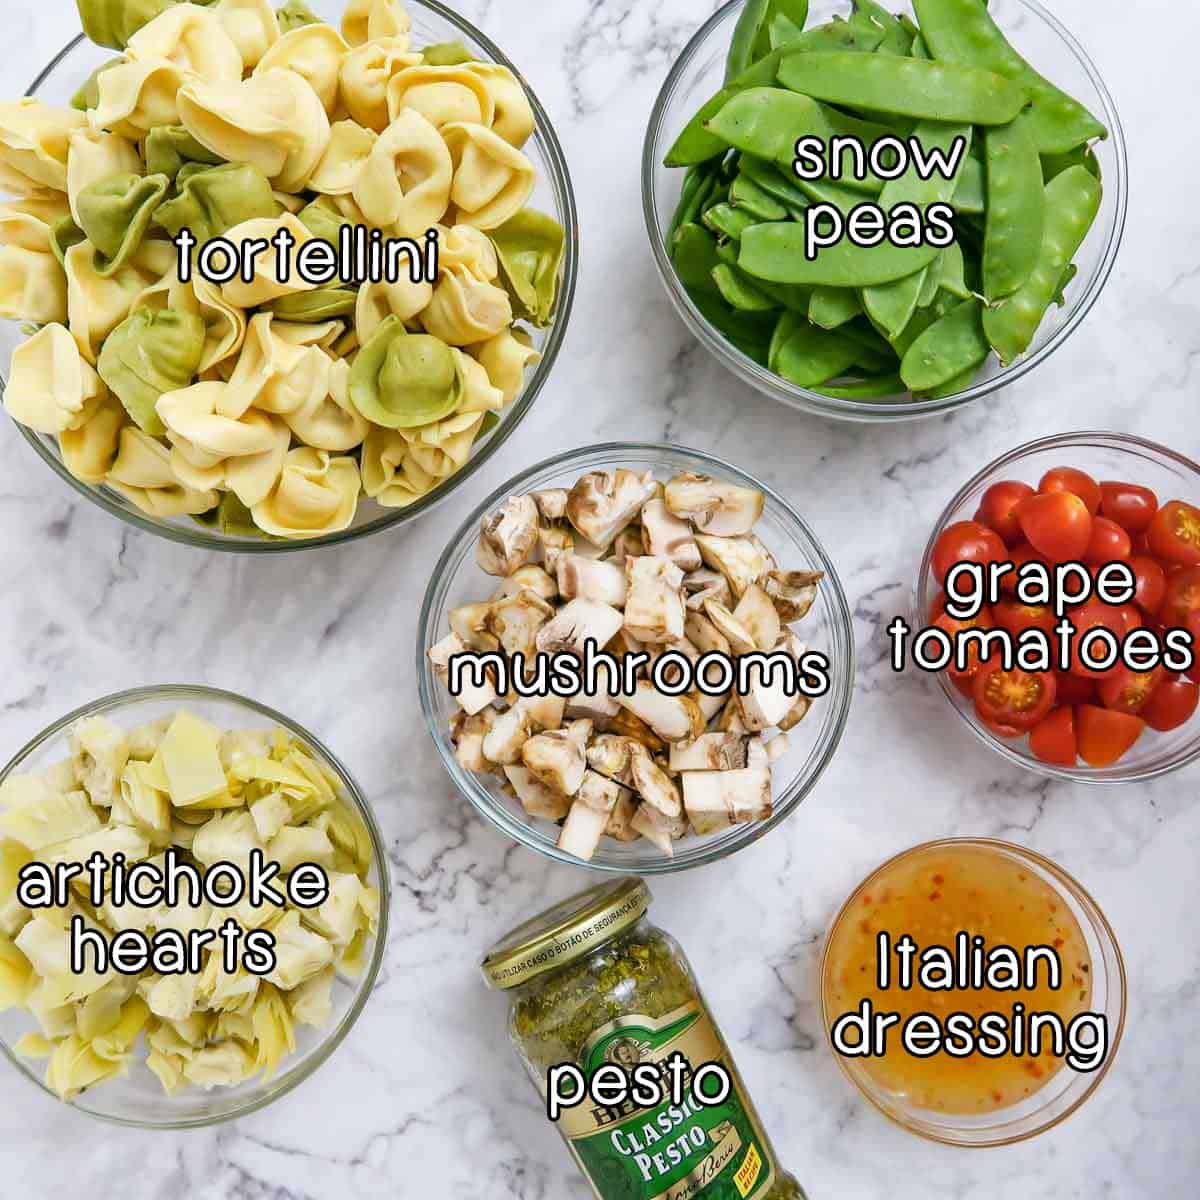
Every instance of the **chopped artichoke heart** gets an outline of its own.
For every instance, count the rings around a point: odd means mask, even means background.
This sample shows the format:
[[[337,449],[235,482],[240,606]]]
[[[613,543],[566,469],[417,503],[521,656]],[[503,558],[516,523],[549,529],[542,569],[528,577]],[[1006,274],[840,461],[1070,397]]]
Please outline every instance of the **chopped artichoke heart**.
[[[180,712],[175,718],[163,739],[158,751],[168,782],[172,805],[179,807],[201,806],[224,795],[229,789],[219,753],[220,735],[214,727],[186,712]]]

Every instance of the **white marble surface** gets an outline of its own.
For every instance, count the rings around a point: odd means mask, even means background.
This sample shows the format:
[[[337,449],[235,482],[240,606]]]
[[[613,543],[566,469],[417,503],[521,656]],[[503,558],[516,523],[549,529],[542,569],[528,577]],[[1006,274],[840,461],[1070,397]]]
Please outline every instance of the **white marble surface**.
[[[0,1194],[75,1199],[84,1195],[238,1200],[421,1197],[556,1199],[587,1194],[505,1043],[501,1000],[483,990],[474,963],[496,933],[587,879],[505,843],[454,794],[414,713],[412,624],[430,566],[467,505],[537,456],[597,438],[665,438],[716,451],[758,473],[796,502],[835,554],[855,612],[861,664],[851,727],[831,771],[795,818],[735,860],[655,884],[657,918],[683,941],[732,1042],[783,1158],[817,1200],[964,1198],[1180,1200],[1200,1192],[1200,924],[1194,914],[1200,829],[1196,770],[1151,785],[1107,793],[1051,784],[1006,765],[977,745],[926,679],[894,677],[881,662],[880,629],[905,601],[928,524],[976,465],[1029,438],[1070,428],[1111,427],[1200,450],[1196,412],[1200,332],[1200,223],[1195,216],[1194,49],[1200,38],[1200,6],[1147,0],[1136,6],[1052,0],[1056,13],[1080,35],[1114,91],[1129,133],[1133,195],[1130,228],[1113,282],[1075,340],[1033,379],[954,417],[898,428],[853,428],[802,418],[738,386],[693,343],[668,306],[645,251],[638,193],[640,139],[654,95],[673,57],[711,6],[704,0],[467,0],[464,7],[523,67],[556,121],[574,172],[584,231],[584,264],[571,333],[555,377],[525,426],[480,480],[414,529],[336,550],[262,561],[205,555],[129,530],[58,483],[11,430],[0,429],[0,756],[71,707],[110,690],[157,681],[196,680],[248,692],[318,730],[366,785],[388,838],[395,894],[386,969],[362,1020],[338,1054],[305,1087],[250,1120],[181,1136],[108,1129],[49,1101],[11,1073],[0,1076]],[[1110,1078],[1083,1111],[1051,1135],[1019,1147],[978,1154],[921,1143],[878,1117],[844,1081],[824,1045],[814,1001],[816,954],[830,915],[849,888],[882,857],[925,838],[954,834],[1006,835],[1056,858],[1090,887],[1115,925],[1129,961],[1131,1000],[1127,1039]],[[73,30],[71,0],[3,0],[3,94],[16,94]]]

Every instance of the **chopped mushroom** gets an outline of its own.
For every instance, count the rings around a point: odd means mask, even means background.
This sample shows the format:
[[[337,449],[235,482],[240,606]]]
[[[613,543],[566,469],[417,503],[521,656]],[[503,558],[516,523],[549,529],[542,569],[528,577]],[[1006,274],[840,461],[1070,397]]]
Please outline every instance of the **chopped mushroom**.
[[[682,594],[682,573],[677,566],[664,558],[645,556],[627,560],[626,571],[629,587],[624,614],[624,627],[634,637],[644,642],[675,642],[683,638],[685,621]]]
[[[805,618],[816,598],[818,587],[824,576],[824,572],[771,570],[764,577],[761,585],[776,607],[780,620],[786,625]]]
[[[498,777],[496,785],[519,802],[531,819],[560,822],[559,847],[580,859],[592,859],[604,837],[629,842],[646,837],[666,856],[689,830],[702,838],[741,822],[766,819],[772,812],[771,768],[788,750],[787,732],[807,714],[812,700],[790,693],[805,646],[789,627],[813,607],[821,573],[783,570],[753,529],[765,506],[760,491],[694,474],[680,474],[663,486],[648,473],[618,469],[585,474],[571,489],[547,489],[511,498],[482,523],[479,566],[502,579],[490,598],[458,606],[449,613],[450,634],[429,652],[433,669],[444,681],[455,653],[492,653],[508,663],[507,693],[497,696],[498,670],[461,698],[450,731],[456,757],[465,770]],[[618,663],[618,673],[595,661],[595,678],[569,698],[523,696],[543,654],[566,652],[583,659],[589,642]],[[701,680],[688,678],[706,655],[733,660],[735,682],[744,674],[750,688],[711,696],[710,686],[725,686],[730,673],[711,664]],[[787,673],[753,655],[787,654]],[[510,675],[520,655],[526,663],[526,681]]]
[[[488,574],[502,577],[510,575],[528,562],[538,542],[539,527],[537,506],[530,496],[512,496],[500,508],[482,519],[476,563]]]
[[[579,598],[621,608],[625,606],[628,588],[625,570],[613,563],[605,560],[587,559],[570,552],[559,557],[556,564],[557,584],[560,594],[567,600]]]
[[[665,488],[665,504],[675,516],[687,519],[701,532],[723,537],[731,537],[750,532],[761,516],[764,508],[764,495],[756,489],[719,481],[703,475],[682,473],[668,482]]]
[[[579,598],[570,601],[545,625],[539,631],[537,637],[537,649],[546,653],[569,652],[582,656],[587,642],[592,640],[599,647],[605,646],[622,626],[624,619],[622,612],[608,605]]]
[[[647,502],[643,508],[641,516],[645,547],[640,553],[664,558],[675,564],[681,571],[688,572],[699,569],[702,561],[691,524],[671,513],[662,499],[656,498]]]
[[[469,678],[469,672],[465,672],[461,691],[454,699],[463,710],[472,715],[492,704],[497,698],[496,689],[489,680],[476,687]],[[457,634],[451,633],[428,650],[428,656],[439,679],[448,686],[450,658],[467,651],[468,647]]]
[[[600,471],[588,474],[579,479],[570,491],[566,506],[566,514],[573,527],[592,544],[606,550],[619,533],[637,517],[646,501],[655,494],[656,487],[649,473],[640,475],[623,467],[613,472]]]

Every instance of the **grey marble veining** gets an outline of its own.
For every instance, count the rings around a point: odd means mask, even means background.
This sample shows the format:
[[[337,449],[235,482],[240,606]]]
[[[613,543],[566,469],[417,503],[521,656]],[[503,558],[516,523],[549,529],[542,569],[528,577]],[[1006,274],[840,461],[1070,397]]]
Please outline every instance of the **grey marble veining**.
[[[950,713],[931,680],[893,675],[885,662],[881,628],[904,606],[930,521],[976,466],[1028,438],[1069,429],[1109,427],[1200,450],[1200,226],[1194,206],[1194,48],[1200,39],[1200,7],[1148,0],[1136,6],[1052,0],[1055,13],[1081,37],[1115,95],[1129,135],[1133,211],[1116,272],[1097,308],[1066,348],[1032,378],[958,415],[896,428],[843,427],[796,415],[738,385],[693,342],[668,305],[646,251],[639,197],[640,140],[656,91],[674,56],[712,6],[699,0],[470,1],[463,8],[521,65],[557,124],[574,173],[583,230],[583,268],[571,331],[554,378],[519,435],[457,499],[411,529],[336,550],[259,561],[201,554],[127,529],[59,484],[12,430],[0,429],[0,751],[5,756],[66,710],[106,691],[158,681],[197,680],[252,694],[319,732],[367,787],[388,839],[395,898],[385,971],[363,1018],[336,1056],[300,1090],[247,1121],[187,1135],[156,1135],[105,1128],[48,1100],[11,1073],[0,1073],[0,1194],[76,1200],[82,1195],[199,1200],[369,1200],[395,1196],[554,1200],[588,1194],[505,1043],[501,1000],[483,990],[474,965],[494,935],[586,878],[507,844],[453,792],[415,715],[412,624],[431,566],[467,505],[532,460],[573,444],[618,437],[665,438],[715,451],[759,474],[794,501],[835,555],[855,613],[861,665],[852,720],[840,753],[815,794],[789,823],[733,860],[654,884],[657,917],[689,950],[784,1160],[817,1200],[1096,1200],[1182,1200],[1200,1191],[1200,926],[1194,912],[1200,833],[1196,770],[1147,786],[1106,793],[1046,782],[990,756]],[[1057,859],[1091,889],[1115,926],[1129,962],[1130,1014],[1124,1047],[1106,1084],[1071,1121],[1041,1140],[981,1155],[924,1144],[884,1121],[843,1079],[822,1041],[814,975],[824,929],[846,892],[882,857],[924,839],[956,833],[1008,836]],[[3,94],[15,94],[76,28],[70,0],[4,0]]]

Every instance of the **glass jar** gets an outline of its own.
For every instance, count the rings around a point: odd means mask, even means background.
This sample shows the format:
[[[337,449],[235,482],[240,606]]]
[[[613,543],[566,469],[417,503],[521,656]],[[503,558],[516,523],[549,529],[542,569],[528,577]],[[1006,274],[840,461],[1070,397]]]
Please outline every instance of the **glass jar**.
[[[721,1104],[695,1103],[691,1087],[683,1105],[672,1105],[669,1093],[661,1105],[642,1109],[632,1101],[616,1107],[589,1101],[564,1110],[557,1125],[598,1200],[805,1200],[797,1180],[783,1172],[684,954],[672,938],[645,918],[652,897],[643,881],[629,876],[571,897],[505,935],[488,954],[482,968],[488,985],[508,992],[510,999],[509,1033],[536,1086],[545,1095],[549,1069],[565,1064],[577,1066],[588,1080],[603,1065],[663,1064],[679,1052],[693,1073],[711,1062],[725,1069],[731,1085]]]

